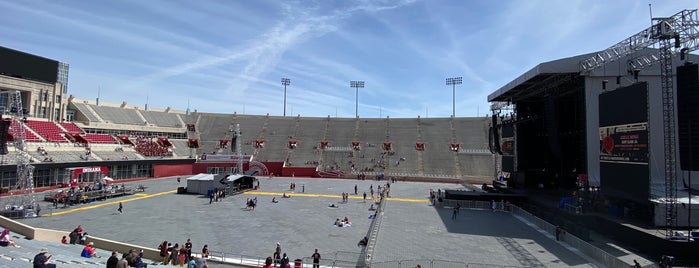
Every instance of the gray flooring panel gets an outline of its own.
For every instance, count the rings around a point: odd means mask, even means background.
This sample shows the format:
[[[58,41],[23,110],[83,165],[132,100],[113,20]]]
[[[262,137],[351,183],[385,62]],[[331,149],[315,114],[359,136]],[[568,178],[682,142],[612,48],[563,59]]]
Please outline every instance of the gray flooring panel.
[[[68,231],[80,224],[89,235],[155,248],[163,240],[181,244],[190,238],[197,253],[205,243],[214,254],[222,252],[228,257],[253,259],[271,256],[278,241],[291,259],[309,257],[317,247],[325,260],[336,259],[348,263],[355,261],[362,249],[356,244],[369,231],[369,201],[364,201],[361,196],[365,190],[368,195],[370,184],[375,190],[380,182],[349,180],[301,178],[260,178],[261,190],[229,197],[210,205],[207,197],[193,195],[179,195],[174,193],[176,187],[185,186],[184,177],[179,185],[174,178],[160,179],[132,183],[147,186],[146,193],[62,209],[51,209],[48,203],[42,203],[44,217],[20,220],[30,226]],[[464,189],[462,185],[454,184],[399,182],[391,185],[391,197],[406,199],[388,200],[373,257],[375,263],[397,260],[433,259],[457,262],[493,264],[506,266],[583,267],[590,266],[586,260],[567,250],[549,237],[544,236],[509,214],[486,211],[463,210],[456,221],[451,221],[451,209],[431,207],[426,200],[430,189]],[[346,217],[352,221],[352,227],[334,227],[333,220]],[[253,212],[245,209],[245,200],[258,197],[258,206]],[[342,203],[340,197],[341,192],[350,192],[349,202]],[[124,214],[119,214],[116,210],[120,201],[124,204]],[[296,183],[296,192],[289,191],[290,182]],[[289,193],[292,198],[281,198],[281,192]],[[355,183],[359,187],[358,195],[353,195]],[[275,204],[271,202],[273,195],[280,201]],[[340,208],[328,208],[331,203],[337,204]]]

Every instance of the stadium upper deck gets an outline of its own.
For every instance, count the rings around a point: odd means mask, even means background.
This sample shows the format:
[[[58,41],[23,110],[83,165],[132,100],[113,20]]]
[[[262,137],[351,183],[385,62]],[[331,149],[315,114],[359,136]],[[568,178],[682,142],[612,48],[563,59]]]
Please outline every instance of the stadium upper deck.
[[[390,177],[489,180],[494,174],[494,157],[487,149],[487,118],[350,118],[286,117],[263,115],[220,114],[196,112],[189,114],[168,108],[147,110],[126,104],[96,103],[71,96],[68,101],[67,112],[70,120],[55,122],[45,118],[29,117],[24,120],[13,120],[11,128],[24,124],[30,159],[37,168],[35,179],[37,187],[59,185],[66,181],[63,168],[86,166],[107,166],[109,171],[106,175],[118,179],[137,177],[152,177],[177,174],[160,172],[156,163],[186,165],[190,168],[179,168],[179,174],[228,171],[233,162],[220,169],[204,167],[197,168],[198,163],[203,163],[202,155],[232,155],[231,136],[233,125],[240,124],[242,134],[242,152],[254,162],[268,167],[259,170],[263,174],[270,173],[303,176],[316,176],[319,171],[329,171],[349,177],[361,173],[370,176],[384,175]],[[10,137],[10,155],[3,156],[0,177],[0,186],[7,190],[13,187],[15,159]]]

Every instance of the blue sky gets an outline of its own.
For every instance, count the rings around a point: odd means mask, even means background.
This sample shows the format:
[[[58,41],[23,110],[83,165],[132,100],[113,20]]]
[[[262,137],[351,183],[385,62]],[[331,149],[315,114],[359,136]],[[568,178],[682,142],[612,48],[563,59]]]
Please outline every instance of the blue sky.
[[[100,101],[154,107],[197,110],[203,112],[283,115],[283,76],[292,82],[287,88],[287,115],[355,117],[355,89],[350,87],[350,80],[365,81],[365,87],[359,89],[359,117],[449,117],[452,113],[452,87],[445,84],[446,77],[463,77],[463,84],[456,86],[456,117],[484,115],[490,111],[486,96],[541,62],[602,50],[650,25],[648,4],[652,2],[653,16],[670,16],[683,9],[697,9],[699,5],[695,0],[647,1],[568,0],[564,1],[510,0],[443,1],[399,0],[288,1],[268,0],[179,1],[135,0],[113,1],[17,1],[1,0],[0,5],[0,45],[70,63],[69,93],[79,98],[95,100],[100,95]]]

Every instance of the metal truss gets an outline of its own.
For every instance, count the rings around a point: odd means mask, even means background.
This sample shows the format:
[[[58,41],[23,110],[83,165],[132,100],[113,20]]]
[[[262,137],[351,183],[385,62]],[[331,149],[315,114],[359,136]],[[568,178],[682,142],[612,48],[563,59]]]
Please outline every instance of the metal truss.
[[[10,95],[12,106],[11,111],[15,111],[14,112],[16,123],[11,132],[14,139],[13,143],[16,151],[17,173],[17,181],[16,188],[20,192],[14,195],[13,205],[21,208],[25,212],[23,217],[32,217],[37,216],[36,200],[34,194],[35,192],[33,176],[34,166],[30,164],[30,157],[26,147],[26,134],[24,124],[24,116],[20,90]]]
[[[674,90],[672,58],[678,54],[682,57],[686,54],[699,49],[699,19],[697,19],[697,10],[684,10],[668,18],[654,18],[652,26],[596,54],[591,58],[581,61],[579,65],[581,74],[588,74],[593,70],[614,61],[648,48],[655,48],[649,52],[630,59],[627,64],[630,72],[643,69],[656,63],[660,63],[661,79],[664,145],[665,205],[666,230],[665,234],[668,239],[672,237],[674,229],[677,223],[676,219],[677,215],[676,135],[675,126],[675,94]]]
[[[661,40],[671,38],[675,40],[676,45],[670,47],[671,54],[675,55],[683,52],[687,53],[699,49],[699,19],[697,19],[697,10],[684,10],[668,18],[653,19],[658,21],[650,27],[641,31],[606,49],[597,53],[593,56],[580,62],[579,67],[581,73],[585,74],[606,64],[615,61],[639,51],[651,47],[655,47],[659,46]],[[639,56],[629,61],[630,70],[641,69],[651,65],[660,61],[662,56],[657,52]]]

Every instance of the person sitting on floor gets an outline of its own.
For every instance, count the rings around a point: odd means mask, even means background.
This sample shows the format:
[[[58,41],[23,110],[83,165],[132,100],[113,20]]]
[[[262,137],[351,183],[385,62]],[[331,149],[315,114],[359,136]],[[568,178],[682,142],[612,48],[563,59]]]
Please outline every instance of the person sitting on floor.
[[[90,258],[94,257],[101,258],[101,257],[96,254],[96,251],[93,246],[94,246],[94,244],[93,242],[89,242],[88,245],[85,246],[81,254],[81,257]]]
[[[328,206],[331,208],[338,208],[338,206],[337,206],[333,203]]]
[[[376,209],[372,203],[369,209],[367,210],[372,211],[376,210]]]
[[[278,203],[278,199],[277,201],[275,196],[274,198],[273,196],[272,203]]]
[[[5,247],[10,246],[19,248],[19,246],[15,244],[15,242],[10,239],[10,230],[8,229],[4,229],[0,234],[0,246]]]
[[[285,194],[287,193],[283,193],[282,199],[283,198],[289,198],[292,196]]]

